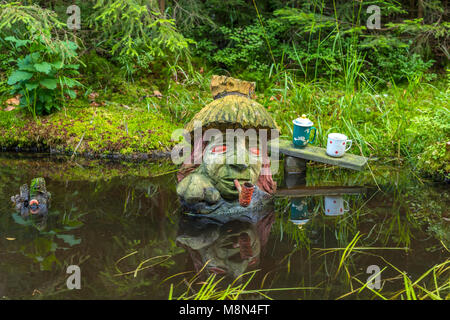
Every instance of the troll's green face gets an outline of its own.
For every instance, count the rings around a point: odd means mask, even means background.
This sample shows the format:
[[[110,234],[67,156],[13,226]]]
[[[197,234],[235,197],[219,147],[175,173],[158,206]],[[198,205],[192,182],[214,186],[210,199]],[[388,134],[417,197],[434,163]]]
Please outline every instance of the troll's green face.
[[[224,199],[231,200],[238,198],[238,192],[234,184],[234,180],[237,179],[242,184],[247,181],[256,184],[261,171],[261,166],[262,162],[260,152],[257,146],[250,146],[244,142],[232,145],[220,143],[214,143],[213,140],[205,149],[203,157],[202,170],[212,181],[215,187]]]

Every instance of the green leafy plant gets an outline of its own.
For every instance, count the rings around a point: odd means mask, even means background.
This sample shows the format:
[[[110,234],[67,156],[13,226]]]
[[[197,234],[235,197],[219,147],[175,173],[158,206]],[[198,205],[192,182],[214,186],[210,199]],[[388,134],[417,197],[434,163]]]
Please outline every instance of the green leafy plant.
[[[62,41],[60,45],[52,49],[46,46],[44,38],[40,36],[35,41],[18,39],[14,37],[8,37],[4,39],[9,41],[17,52],[21,53],[24,48],[27,54],[22,58],[17,58],[16,68],[10,75],[7,83],[12,86],[11,94],[21,94],[20,106],[25,108],[35,117],[38,115],[50,114],[55,110],[59,110],[62,102],[66,96],[72,98],[76,98],[76,93],[73,88],[82,84],[70,77],[78,75],[79,64],[72,64],[68,63],[76,57],[77,44],[70,41]]]
[[[65,24],[60,21],[54,11],[35,5],[28,5],[17,2],[5,3],[0,1],[0,37],[2,45],[2,51],[7,53],[7,62],[0,65],[2,71],[8,78],[6,85],[12,86],[11,94],[20,95],[20,106],[26,109],[34,116],[47,114],[59,109],[64,103],[66,97],[75,98],[76,94],[74,87],[81,84],[73,78],[78,75],[78,64],[74,64],[77,58],[77,51],[78,45],[74,42],[68,40]],[[73,41],[78,41],[75,36]],[[64,33],[64,39],[60,35]]]

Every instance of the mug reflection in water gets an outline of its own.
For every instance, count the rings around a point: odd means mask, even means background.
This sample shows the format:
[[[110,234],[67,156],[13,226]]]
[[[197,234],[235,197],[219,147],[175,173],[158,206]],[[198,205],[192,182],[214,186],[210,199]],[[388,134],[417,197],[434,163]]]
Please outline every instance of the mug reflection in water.
[[[324,196],[324,201],[325,215],[332,216],[343,215],[344,213],[349,211],[349,205],[348,201],[344,200],[342,196]]]
[[[305,199],[292,199],[291,204],[290,221],[295,224],[299,226],[301,226],[305,224],[309,221],[310,215],[309,211],[308,210],[307,200]]]

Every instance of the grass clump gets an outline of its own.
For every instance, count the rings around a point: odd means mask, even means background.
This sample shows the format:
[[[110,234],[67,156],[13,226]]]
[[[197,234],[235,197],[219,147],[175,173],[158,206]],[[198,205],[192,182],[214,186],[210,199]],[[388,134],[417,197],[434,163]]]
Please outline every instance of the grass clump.
[[[264,94],[258,96],[258,101],[265,105],[282,129],[281,134],[287,139],[292,139],[292,120],[303,114],[307,115],[318,129],[318,136],[315,145],[326,147],[327,137],[330,132],[341,132],[353,140],[353,147],[348,152],[389,162],[393,160],[401,164],[409,164],[416,170],[439,180],[448,178],[449,169],[448,164],[449,151],[445,147],[450,135],[450,115],[447,107],[450,100],[446,88],[447,84],[442,80],[431,83],[409,83],[397,86],[393,84],[388,88],[379,91],[368,83],[354,91],[347,91],[344,86],[318,82],[306,83],[298,80],[290,73],[285,72],[273,78],[271,86],[264,90]]]

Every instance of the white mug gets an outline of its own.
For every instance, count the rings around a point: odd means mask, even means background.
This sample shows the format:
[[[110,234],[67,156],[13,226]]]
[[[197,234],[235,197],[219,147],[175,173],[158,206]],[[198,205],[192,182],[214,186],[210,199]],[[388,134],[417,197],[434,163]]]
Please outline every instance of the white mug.
[[[324,197],[325,209],[325,215],[333,216],[340,215],[344,214],[344,213],[349,211],[349,205],[348,201],[344,200],[342,196],[326,196]],[[344,203],[345,205],[346,208],[344,208]]]
[[[330,133],[328,136],[327,147],[326,152],[329,156],[336,157],[340,157],[344,156],[345,152],[349,150],[351,148],[352,144],[352,140],[348,140],[346,135],[338,133],[337,133]]]

